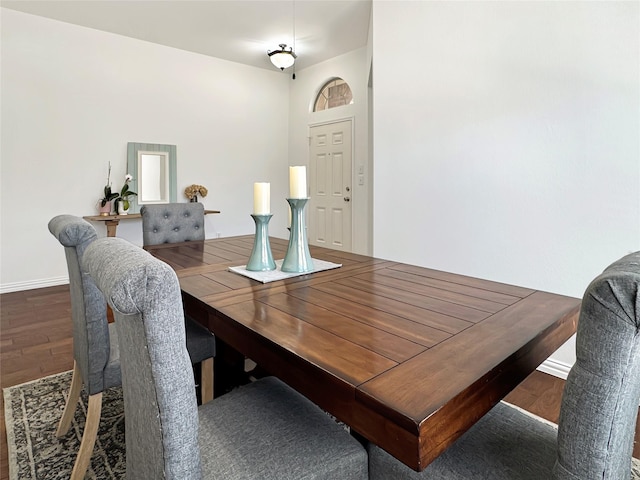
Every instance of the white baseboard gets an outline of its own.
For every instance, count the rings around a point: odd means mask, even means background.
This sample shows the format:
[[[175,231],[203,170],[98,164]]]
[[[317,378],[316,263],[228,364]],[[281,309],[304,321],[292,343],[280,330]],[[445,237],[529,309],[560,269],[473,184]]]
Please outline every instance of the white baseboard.
[[[566,380],[572,365],[564,362],[560,362],[553,359],[549,358],[538,367],[537,370]]]
[[[29,281],[21,282],[16,282],[0,285],[0,294],[48,287],[67,284],[69,283],[68,277],[56,277],[58,278],[53,278]]]

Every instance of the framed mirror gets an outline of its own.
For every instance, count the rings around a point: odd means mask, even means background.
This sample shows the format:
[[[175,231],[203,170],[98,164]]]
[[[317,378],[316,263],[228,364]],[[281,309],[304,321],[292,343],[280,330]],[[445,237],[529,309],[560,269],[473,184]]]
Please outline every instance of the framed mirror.
[[[148,204],[176,203],[177,192],[176,181],[177,175],[176,154],[177,150],[175,145],[169,145],[138,143],[129,142],[127,146],[127,173],[131,174],[133,178],[130,183],[130,189],[137,193],[137,197],[132,197],[130,212],[138,214],[141,205]]]

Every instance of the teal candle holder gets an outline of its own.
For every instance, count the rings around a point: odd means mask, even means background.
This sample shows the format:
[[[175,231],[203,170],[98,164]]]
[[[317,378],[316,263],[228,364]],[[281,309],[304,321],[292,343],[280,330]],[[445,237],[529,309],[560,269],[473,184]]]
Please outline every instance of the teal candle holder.
[[[281,270],[284,272],[297,273],[302,273],[314,271],[314,265],[309,250],[304,219],[304,209],[309,198],[302,198],[300,199],[286,199],[291,208],[292,220],[288,248],[282,264]]]
[[[251,217],[255,220],[256,230],[253,249],[248,262],[246,266],[246,270],[251,271],[271,271],[276,269],[276,265],[272,253],[269,240],[268,229],[268,224],[273,214],[257,215],[252,213]]]

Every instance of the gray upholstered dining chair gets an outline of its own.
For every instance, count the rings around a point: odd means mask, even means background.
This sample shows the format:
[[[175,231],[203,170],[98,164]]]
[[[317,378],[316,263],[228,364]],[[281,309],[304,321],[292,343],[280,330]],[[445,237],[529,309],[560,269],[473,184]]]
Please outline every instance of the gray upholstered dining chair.
[[[96,231],[89,223],[77,217],[69,215],[60,215],[52,218],[48,225],[50,231],[64,247],[69,276],[73,330],[73,350],[74,364],[71,384],[66,404],[55,435],[61,437],[68,432],[72,422],[83,384],[88,392],[88,404],[85,425],[80,446],[72,472],[71,479],[83,479],[90,463],[100,419],[102,406],[102,391],[121,384],[121,374],[116,330],[115,325],[108,323],[105,299],[90,277],[82,271],[83,256],[87,246],[97,239]]]
[[[185,331],[180,287],[175,272],[164,262],[118,238],[104,238],[96,241],[87,249],[85,267],[111,304],[118,328],[124,390],[127,478],[142,479],[178,479],[217,478],[226,480],[243,479],[367,479],[367,461],[364,447],[316,406],[274,377],[264,378],[234,390],[197,408],[192,377],[180,374],[190,363],[184,344]]]
[[[564,480],[629,480],[632,476],[632,452],[640,394],[640,251],[619,259],[590,283],[583,297],[576,339],[577,360],[571,370],[564,388],[558,427],[501,402],[421,473],[417,473],[401,464],[377,446],[368,445],[370,475],[372,479],[452,479],[533,480],[549,479]]]
[[[71,478],[76,479],[84,478],[90,463],[101,415],[102,405],[102,392],[109,388],[121,385],[121,371],[115,323],[109,323],[107,318],[106,301],[89,276],[82,272],[83,254],[88,246],[98,238],[97,234],[93,226],[81,218],[71,215],[60,215],[51,219],[48,225],[50,232],[64,247],[68,270],[72,310],[74,367],[68,397],[55,435],[61,437],[67,434],[71,425],[82,389],[83,384],[88,394],[87,414],[81,442]],[[194,325],[188,325],[186,343],[190,356],[197,360],[210,356],[215,349],[215,344],[209,332]],[[207,388],[201,388],[203,402],[209,401],[213,396],[213,383]]]
[[[196,201],[188,203],[176,203],[143,205],[141,209],[143,236],[143,245],[146,246],[167,243],[175,243],[201,240],[205,240],[204,211],[204,206]],[[205,328],[189,316],[186,316],[188,350],[193,365],[200,364],[200,387],[202,403],[210,401],[213,397],[215,342],[215,337]]]
[[[165,243],[176,243],[188,241],[205,240],[204,209],[203,204],[196,202],[184,203],[154,204],[142,206],[140,212],[142,217],[143,245],[155,245]]]

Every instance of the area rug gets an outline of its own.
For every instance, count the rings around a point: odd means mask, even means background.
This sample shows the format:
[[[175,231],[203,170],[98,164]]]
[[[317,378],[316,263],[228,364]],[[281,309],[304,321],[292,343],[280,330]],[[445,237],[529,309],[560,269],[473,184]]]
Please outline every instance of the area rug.
[[[72,471],[84,429],[87,404],[87,394],[83,391],[70,429],[66,436],[59,439],[54,435],[65,404],[71,379],[70,371],[3,389],[9,460],[9,479],[14,480],[68,479]],[[85,478],[114,480],[125,477],[125,455],[124,414],[121,388],[113,388],[103,393],[103,405],[98,433],[90,467]]]

